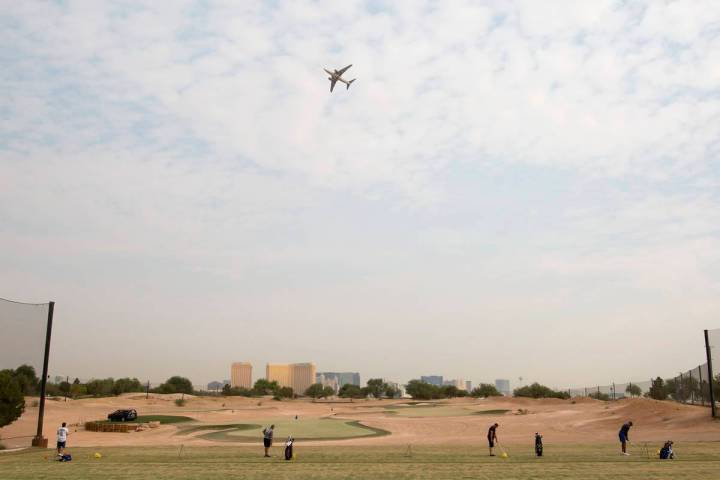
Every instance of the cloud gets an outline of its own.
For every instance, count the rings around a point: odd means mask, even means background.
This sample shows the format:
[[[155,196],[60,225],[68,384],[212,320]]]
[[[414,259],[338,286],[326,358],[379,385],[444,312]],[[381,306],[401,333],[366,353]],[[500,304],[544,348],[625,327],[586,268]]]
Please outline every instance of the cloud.
[[[390,317],[402,318],[385,341],[390,349],[410,321],[438,337],[443,326],[460,333],[462,341],[531,330],[536,337],[553,314],[567,330],[580,334],[574,315],[586,315],[598,324],[611,317],[614,331],[644,308],[656,312],[678,337],[682,328],[670,320],[689,302],[697,305],[695,328],[717,311],[718,200],[720,140],[720,13],[713,2],[347,2],[25,2],[14,3],[0,15],[0,256],[10,273],[2,286],[21,297],[28,291],[61,292],[67,302],[92,293],[101,312],[102,299],[141,326],[155,317],[135,313],[123,303],[139,298],[137,308],[154,312],[152,296],[203,317],[205,304],[224,305],[241,297],[247,316],[285,325],[289,309],[319,328],[328,319],[348,328],[364,320],[381,329]],[[353,86],[330,93],[323,69],[349,65]],[[232,316],[217,305],[208,310],[235,335],[242,334]],[[478,317],[507,320],[502,328],[478,327]],[[654,291],[666,295],[660,306],[651,306]],[[452,349],[457,335],[437,340]],[[677,288],[687,293],[687,300],[668,294]],[[74,300],[78,319],[90,318]],[[421,338],[410,343],[419,350],[426,347]],[[127,296],[114,301],[110,292],[120,291]],[[548,336],[548,345],[555,346],[563,339]],[[173,323],[169,312],[156,321]],[[641,334],[641,327],[629,326],[628,333]],[[257,329],[261,341],[271,329]]]
[[[187,130],[225,155],[249,158],[264,168],[295,171],[323,185],[364,190],[386,183],[419,201],[439,188],[430,178],[458,158],[533,163],[595,171],[602,174],[646,176],[648,171],[660,167],[680,173],[687,169],[702,170],[708,162],[707,152],[718,142],[718,64],[711,56],[720,49],[713,9],[678,3],[641,5],[606,2],[554,4],[557,8],[540,7],[536,2],[496,5],[457,2],[439,7],[394,8],[371,13],[359,1],[338,8],[328,3],[296,3],[247,7],[211,2],[207,9],[191,4],[156,4],[139,8],[69,3],[65,6],[31,4],[13,9],[4,44],[13,44],[26,60],[15,60],[13,71],[30,69],[38,60],[65,73],[60,78],[96,95],[95,102],[154,104],[146,114]],[[351,91],[329,95],[320,68],[355,63],[349,75],[361,77]],[[25,70],[47,89],[52,79]]]

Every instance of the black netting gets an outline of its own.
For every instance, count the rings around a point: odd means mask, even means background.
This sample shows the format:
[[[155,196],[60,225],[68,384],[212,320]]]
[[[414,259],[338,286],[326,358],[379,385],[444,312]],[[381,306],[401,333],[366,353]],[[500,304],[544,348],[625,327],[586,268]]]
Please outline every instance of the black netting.
[[[605,400],[610,400],[638,396],[648,396],[654,398],[668,398],[679,402],[699,405],[710,406],[711,397],[710,392],[710,373],[708,363],[704,363],[691,369],[682,371],[674,376],[665,377],[636,382],[618,383],[610,385],[591,386],[578,388],[571,388],[567,390],[571,397],[580,397],[585,396]],[[716,403],[720,402],[720,329],[708,331],[708,340],[712,365],[712,380],[714,399]],[[702,356],[707,357],[706,352],[702,351]]]
[[[20,386],[24,394],[25,408],[21,417],[10,424],[0,428],[0,442],[7,448],[30,446],[32,439],[36,434],[39,411],[40,378],[42,373],[49,308],[49,304],[29,304],[0,299],[0,369],[11,375],[14,382]]]

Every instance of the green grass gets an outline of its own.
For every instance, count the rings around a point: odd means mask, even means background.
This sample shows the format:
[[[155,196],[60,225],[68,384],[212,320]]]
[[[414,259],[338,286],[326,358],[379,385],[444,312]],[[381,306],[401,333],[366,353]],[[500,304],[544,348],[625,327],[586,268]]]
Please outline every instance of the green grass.
[[[180,427],[176,435],[186,435],[197,432],[211,430],[211,431],[232,430],[238,431],[245,430],[255,430],[261,428],[261,425],[253,424],[209,424],[211,425],[203,424],[196,424],[198,425],[184,426]]]
[[[479,414],[478,412],[468,407],[453,405],[438,405],[436,406],[426,406],[408,407],[391,410],[388,412],[393,412],[400,416],[413,418],[436,417],[448,417],[465,416]],[[486,411],[490,414],[499,414],[500,412],[504,413],[508,410],[493,410],[491,411]]]
[[[225,428],[213,428],[220,431],[210,432],[199,436],[208,440],[234,442],[260,442],[262,438],[262,429],[271,424],[275,424],[274,436],[277,441],[281,441],[291,435],[298,440],[335,440],[388,435],[387,431],[366,426],[356,421],[351,421],[328,418],[312,418],[295,420],[293,419],[282,418],[264,420],[262,424],[243,424],[229,425]],[[203,426],[198,424],[195,431],[201,430]]]
[[[122,422],[118,421],[114,422],[107,420],[100,421],[99,423],[145,423],[153,421],[158,421],[162,424],[170,424],[194,421],[195,419],[186,416],[164,415],[140,415],[136,419],[129,422]]]
[[[627,457],[619,455],[617,445],[546,445],[544,458],[535,458],[532,453],[532,445],[509,446],[510,458],[488,457],[485,448],[468,446],[406,446],[378,447],[349,446],[305,447],[298,441],[295,448],[297,459],[290,462],[282,461],[282,446],[272,448],[273,459],[262,458],[262,444],[252,447],[183,447],[158,447],[68,448],[74,458],[72,462],[64,464],[52,460],[52,450],[30,450],[25,452],[0,454],[0,477],[17,480],[87,480],[99,478],[106,480],[126,480],[144,478],[160,480],[238,478],[249,480],[270,479],[317,480],[391,478],[400,480],[419,479],[503,479],[615,480],[619,478],[693,480],[716,477],[720,467],[720,443],[676,444],[677,461],[662,461],[638,455]],[[92,457],[96,450],[104,455],[100,460]]]
[[[510,411],[511,410],[505,409],[496,409],[494,410],[489,410],[475,411],[471,413],[474,415],[502,415]]]

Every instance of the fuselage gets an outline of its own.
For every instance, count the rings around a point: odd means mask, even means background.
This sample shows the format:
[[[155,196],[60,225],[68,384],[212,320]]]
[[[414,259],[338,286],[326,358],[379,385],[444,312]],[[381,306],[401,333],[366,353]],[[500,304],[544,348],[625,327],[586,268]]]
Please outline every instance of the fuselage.
[[[327,80],[334,81],[332,80],[340,81],[346,84],[348,83],[347,81],[343,79],[337,70],[332,71],[325,69],[324,70],[331,76],[327,78],[329,79]]]

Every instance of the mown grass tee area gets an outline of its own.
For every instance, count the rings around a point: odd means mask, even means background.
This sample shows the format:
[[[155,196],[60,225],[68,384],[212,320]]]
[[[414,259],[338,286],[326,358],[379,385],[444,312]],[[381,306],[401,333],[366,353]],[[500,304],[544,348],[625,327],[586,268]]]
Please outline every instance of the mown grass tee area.
[[[124,447],[95,449],[85,448],[69,449],[75,459],[69,463],[54,462],[51,450],[32,450],[25,452],[0,454],[0,478],[22,480],[51,479],[55,480],[118,479],[156,479],[160,480],[238,478],[249,479],[364,479],[370,478],[419,479],[610,479],[624,478],[646,479],[716,479],[720,470],[720,443],[697,443],[676,445],[677,460],[667,461],[648,458],[636,451],[629,457],[620,456],[616,445],[546,446],[546,456],[540,459],[533,456],[532,445],[508,446],[510,458],[488,457],[484,446],[440,447],[417,446],[369,447],[338,446],[304,447],[299,442],[296,446],[297,459],[289,462],[282,459],[282,448],[279,443],[273,450],[273,459],[262,458],[262,445],[237,447]],[[101,459],[94,458],[95,450],[103,454]]]

